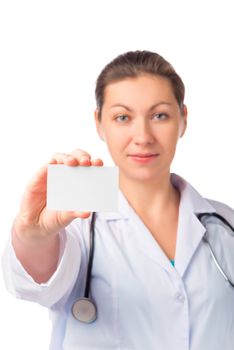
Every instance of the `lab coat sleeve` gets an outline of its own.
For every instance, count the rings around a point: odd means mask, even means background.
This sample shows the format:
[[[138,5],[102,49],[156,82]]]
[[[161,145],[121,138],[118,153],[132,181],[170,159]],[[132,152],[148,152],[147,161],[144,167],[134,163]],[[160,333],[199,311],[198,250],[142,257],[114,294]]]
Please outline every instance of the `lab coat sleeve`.
[[[39,303],[44,306],[49,308],[59,302],[65,302],[74,285],[78,275],[81,261],[81,248],[78,237],[79,233],[79,227],[78,225],[68,228],[59,233],[60,237],[60,257],[57,269],[50,279],[45,283],[37,284],[27,272],[17,258],[10,239],[5,249],[2,259],[3,274],[6,286],[9,292],[18,298]]]

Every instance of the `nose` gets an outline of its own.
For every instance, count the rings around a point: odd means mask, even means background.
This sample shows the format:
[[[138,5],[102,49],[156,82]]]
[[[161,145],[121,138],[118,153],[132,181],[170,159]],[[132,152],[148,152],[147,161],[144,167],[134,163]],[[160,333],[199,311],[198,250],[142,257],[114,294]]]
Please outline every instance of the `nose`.
[[[151,129],[151,126],[149,125],[149,121],[142,120],[138,122],[137,122],[134,128],[133,133],[133,139],[135,144],[137,145],[141,145],[152,144],[155,142],[155,138]]]

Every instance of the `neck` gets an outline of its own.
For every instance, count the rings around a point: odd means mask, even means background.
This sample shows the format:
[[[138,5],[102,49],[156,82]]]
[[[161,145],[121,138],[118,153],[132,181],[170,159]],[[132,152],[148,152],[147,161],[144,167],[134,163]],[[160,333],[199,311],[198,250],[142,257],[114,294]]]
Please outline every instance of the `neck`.
[[[141,181],[134,181],[123,176],[120,176],[120,188],[122,192],[125,196],[130,204],[134,209],[139,216],[153,217],[156,219],[162,217],[162,215],[168,213],[168,210],[178,210],[180,197],[179,193],[176,189],[171,183],[170,178],[170,173],[168,173],[155,179],[154,182]]]

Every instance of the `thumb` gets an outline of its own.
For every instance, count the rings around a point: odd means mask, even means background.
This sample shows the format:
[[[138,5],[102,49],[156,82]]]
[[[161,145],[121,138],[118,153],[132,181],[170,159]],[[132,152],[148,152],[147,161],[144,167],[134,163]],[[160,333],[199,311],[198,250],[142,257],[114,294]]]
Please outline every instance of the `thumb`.
[[[67,226],[72,221],[77,218],[85,219],[89,217],[91,213],[89,212],[71,211],[62,211],[64,212],[60,212],[60,219],[62,223],[63,226]]]
[[[84,219],[89,217],[91,214],[91,212],[84,212],[74,211],[73,214],[75,217],[79,218],[79,217]]]

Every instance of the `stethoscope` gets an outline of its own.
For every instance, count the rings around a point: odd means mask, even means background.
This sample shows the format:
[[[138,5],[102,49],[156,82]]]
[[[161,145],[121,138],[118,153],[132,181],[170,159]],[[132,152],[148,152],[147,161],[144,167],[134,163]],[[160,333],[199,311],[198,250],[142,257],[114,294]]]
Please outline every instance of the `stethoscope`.
[[[97,308],[95,303],[93,299],[91,298],[90,293],[90,286],[92,269],[94,252],[95,239],[95,224],[96,214],[97,213],[93,212],[91,220],[90,229],[90,245],[88,265],[87,270],[84,296],[75,301],[72,307],[72,313],[75,319],[76,319],[81,322],[89,324],[90,323],[95,321],[97,317]]]
[[[72,313],[75,319],[83,323],[88,324],[94,322],[97,318],[97,309],[96,305],[94,301],[90,295],[90,286],[92,270],[94,252],[95,240],[94,241],[95,235],[95,224],[96,214],[97,213],[93,212],[91,220],[90,229],[90,248],[88,264],[86,276],[86,279],[84,296],[75,301],[72,307]],[[207,237],[207,231],[203,237],[203,241],[208,245],[209,250],[217,268],[228,283],[234,288],[234,284],[222,268],[219,263],[212,247]],[[232,225],[223,217],[217,213],[200,213],[196,215],[202,224],[203,217],[215,217],[232,230],[234,234],[234,229]]]

